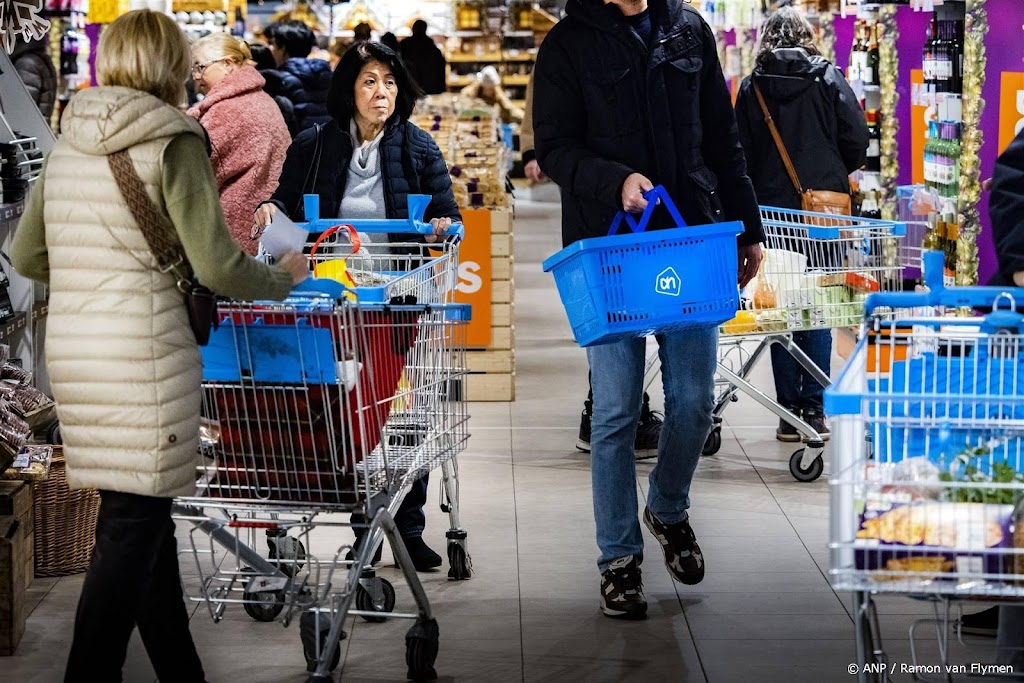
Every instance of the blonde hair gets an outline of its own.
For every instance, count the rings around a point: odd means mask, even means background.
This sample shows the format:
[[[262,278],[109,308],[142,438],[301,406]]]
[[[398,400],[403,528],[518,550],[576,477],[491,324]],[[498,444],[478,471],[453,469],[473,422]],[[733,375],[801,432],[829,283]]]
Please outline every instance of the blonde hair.
[[[254,66],[251,51],[247,43],[236,38],[227,33],[214,33],[194,41],[192,48],[192,54],[197,57],[201,55],[207,58],[199,61],[217,60],[222,59],[239,66],[245,65]]]
[[[126,87],[146,92],[175,107],[185,101],[185,82],[189,76],[191,57],[187,39],[174,20],[167,15],[149,10],[136,10],[120,16],[103,31],[97,48],[96,69],[97,80],[101,85]]]

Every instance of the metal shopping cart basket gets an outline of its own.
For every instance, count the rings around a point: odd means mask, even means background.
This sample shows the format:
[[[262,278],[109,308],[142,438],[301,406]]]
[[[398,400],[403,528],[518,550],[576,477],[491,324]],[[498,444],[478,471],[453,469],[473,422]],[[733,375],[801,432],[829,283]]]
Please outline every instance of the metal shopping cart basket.
[[[964,600],[1024,599],[1024,340],[1024,317],[1013,311],[1024,291],[987,288],[943,289],[941,252],[925,252],[925,276],[930,291],[917,294],[886,294],[868,298],[864,333],[853,356],[826,395],[826,408],[833,421],[834,446],[831,480],[831,584],[836,591],[853,591],[858,673],[861,681],[888,681],[890,668],[879,634],[874,594],[901,594],[927,598],[934,604],[934,618],[916,622],[909,635],[922,625],[932,625],[939,640],[941,678],[929,680],[954,680],[947,670],[953,607]],[[980,317],[946,318],[945,309],[994,307],[995,311]],[[900,310],[894,318],[883,307]]]
[[[451,489],[454,534],[450,533],[449,559],[454,554],[468,579],[469,558],[458,520],[454,459],[468,441],[466,409],[458,388],[465,366],[465,327],[470,308],[451,302],[457,279],[457,240],[447,240],[428,250],[421,241],[387,245],[370,257],[384,280],[375,286],[347,288],[334,281],[309,280],[281,304],[226,302],[219,305],[220,325],[204,349],[203,412],[207,440],[197,495],[176,501],[176,518],[191,522],[190,545],[199,581],[189,598],[206,604],[217,621],[230,604],[241,604],[255,619],[292,621],[296,615],[311,680],[327,680],[340,659],[339,639],[348,614],[376,622],[391,617],[416,619],[406,639],[410,678],[433,678],[439,633],[423,588],[392,519],[407,489],[421,475],[440,466]],[[395,613],[395,589],[372,570],[370,559],[382,536],[387,538],[419,609],[413,614]],[[361,231],[423,231],[422,208],[408,221],[350,222]],[[314,530],[352,526],[365,540],[354,549]],[[258,553],[257,532],[268,532],[269,558]],[[305,227],[315,232],[324,229],[315,219]]]
[[[793,333],[858,325],[863,317],[864,301],[871,292],[899,290],[902,269],[898,257],[898,245],[906,229],[898,222],[762,207],[760,212],[766,238],[763,264],[756,279],[744,290],[737,315],[720,327],[714,424],[703,449],[705,455],[717,454],[722,442],[721,431],[724,411],[742,392],[795,428],[806,443],[792,454],[789,464],[791,475],[800,482],[817,480],[824,470],[824,440],[803,418],[790,411],[751,383],[749,375],[774,344],[784,349],[822,386],[829,385],[828,367],[820,368],[793,342]],[[646,374],[649,383],[656,375],[657,354],[650,356]]]

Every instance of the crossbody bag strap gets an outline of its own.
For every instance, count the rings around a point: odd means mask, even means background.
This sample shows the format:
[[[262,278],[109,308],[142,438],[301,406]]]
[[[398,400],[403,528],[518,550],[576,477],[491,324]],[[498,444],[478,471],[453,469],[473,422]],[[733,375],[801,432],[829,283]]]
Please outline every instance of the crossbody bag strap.
[[[756,82],[752,77],[751,82],[761,109],[763,113],[765,122],[768,126],[785,167],[791,181],[798,194],[803,195],[803,189],[790,156],[772,117],[762,93]]]
[[[127,151],[123,150],[108,155],[108,165],[130,212],[138,226],[157,261],[160,272],[171,272],[180,284],[191,280],[191,268],[180,244],[173,240],[173,226],[169,220],[157,207],[148,194]]]

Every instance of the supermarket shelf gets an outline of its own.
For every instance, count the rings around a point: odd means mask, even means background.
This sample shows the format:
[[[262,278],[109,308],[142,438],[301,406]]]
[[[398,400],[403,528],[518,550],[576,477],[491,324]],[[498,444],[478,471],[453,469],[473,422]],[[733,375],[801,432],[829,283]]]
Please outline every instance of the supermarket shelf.
[[[528,75],[506,75],[502,77],[502,85],[511,86],[528,86],[530,78]]]
[[[449,77],[447,82],[448,88],[462,88],[476,82],[476,78],[473,76],[467,76],[461,77],[455,76],[457,77]]]
[[[516,31],[503,31],[501,35],[504,37],[533,37],[536,33],[532,30],[518,30]]]
[[[6,227],[16,222],[22,215],[24,211],[25,201],[12,204],[0,204],[0,227]]]
[[[482,37],[486,34],[481,30],[459,30],[455,32],[455,36],[459,38],[467,38]]]
[[[536,60],[536,53],[522,52],[516,54],[512,54],[509,52],[505,52],[503,61],[510,62],[532,62]]]
[[[31,322],[35,323],[35,322],[48,316],[48,302],[43,301],[41,302],[37,302],[33,305],[31,317]]]
[[[15,333],[26,328],[29,316],[25,313],[17,313],[13,318],[0,324],[0,343],[7,343]]]
[[[504,61],[503,57],[501,53],[487,53],[479,55],[471,53],[452,53],[447,56],[449,63],[494,63]]]

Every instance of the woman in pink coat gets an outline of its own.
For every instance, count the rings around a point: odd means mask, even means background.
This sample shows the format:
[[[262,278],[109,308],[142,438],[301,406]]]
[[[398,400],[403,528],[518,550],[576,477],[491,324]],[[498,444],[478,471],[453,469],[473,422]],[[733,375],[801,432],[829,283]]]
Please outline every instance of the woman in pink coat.
[[[187,112],[202,124],[209,136],[212,149],[212,161],[222,205],[232,237],[250,255],[257,254],[258,242],[250,237],[253,213],[258,204],[275,191],[291,138],[286,124],[275,101],[262,90],[265,80],[253,66],[249,46],[228,34],[217,33],[198,40],[193,46],[192,74],[197,91],[205,97]]]

